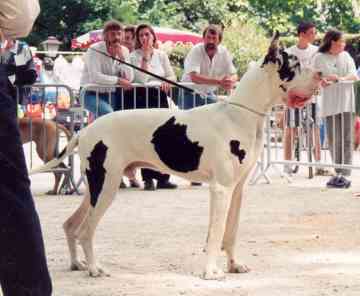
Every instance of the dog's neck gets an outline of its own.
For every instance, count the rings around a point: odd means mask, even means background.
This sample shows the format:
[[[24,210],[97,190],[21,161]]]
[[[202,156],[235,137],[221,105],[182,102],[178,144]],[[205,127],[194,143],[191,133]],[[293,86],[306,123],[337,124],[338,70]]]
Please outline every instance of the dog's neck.
[[[267,65],[260,67],[260,62],[255,65],[251,66],[241,79],[236,89],[230,97],[228,102],[236,104],[241,104],[260,113],[266,113],[275,104],[280,101],[282,93],[280,86],[281,82],[277,70],[277,66],[273,64]]]

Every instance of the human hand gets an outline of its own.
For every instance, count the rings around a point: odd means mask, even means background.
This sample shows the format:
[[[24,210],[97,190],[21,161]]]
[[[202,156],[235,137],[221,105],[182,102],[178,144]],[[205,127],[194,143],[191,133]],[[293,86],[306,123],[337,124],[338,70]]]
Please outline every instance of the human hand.
[[[130,81],[126,79],[122,78],[119,78],[118,81],[118,85],[119,85],[126,90],[129,90],[133,88],[133,87]]]
[[[160,88],[160,89],[166,93],[168,93],[171,87],[169,83],[163,82],[165,83],[161,83]]]
[[[228,76],[226,76],[222,79],[221,79],[219,83],[222,88],[226,90],[231,90],[234,86],[235,85],[235,81]]]
[[[6,38],[1,29],[0,30],[0,54],[4,52],[9,50],[13,45],[14,44],[13,40],[9,39]]]

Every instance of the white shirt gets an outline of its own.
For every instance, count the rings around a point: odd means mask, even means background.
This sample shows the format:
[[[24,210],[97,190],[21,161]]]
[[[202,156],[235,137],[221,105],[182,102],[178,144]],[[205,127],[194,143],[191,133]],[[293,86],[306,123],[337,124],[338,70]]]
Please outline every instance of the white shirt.
[[[184,73],[182,79],[183,82],[191,82],[190,73],[195,72],[198,74],[208,76],[208,77],[220,79],[228,75],[236,74],[236,70],[234,66],[232,61],[232,57],[226,48],[221,45],[219,45],[216,53],[212,59],[210,59],[207,53],[206,54],[204,43],[201,43],[194,46],[189,52],[185,59],[184,66]],[[194,89],[204,93],[214,92],[218,87],[213,85],[203,85],[191,87]]]
[[[84,66],[80,82],[81,86],[88,84],[116,85],[119,77],[121,77],[131,81],[133,80],[134,76],[132,68],[121,63],[105,55],[102,55],[99,51],[109,55],[107,51],[105,41],[100,42],[96,43],[89,48],[84,56]],[[129,52],[126,47],[122,46],[122,51],[125,61],[129,63]],[[91,49],[94,48],[95,50]],[[98,52],[94,51],[97,50]]]
[[[176,81],[176,76],[168,58],[167,54],[163,51],[157,49],[153,49],[153,53],[149,62],[148,61],[148,66],[147,71],[148,71],[171,80]],[[135,70],[134,77],[134,81],[138,83],[142,83],[143,84],[148,82],[159,81],[158,79],[152,76],[146,74],[142,72]],[[143,56],[143,52],[140,48],[130,53],[130,63],[138,67],[141,67]]]
[[[301,67],[302,68],[306,68],[313,67],[314,59],[315,56],[318,51],[318,46],[316,46],[312,44],[308,44],[307,48],[303,49],[299,48],[296,44],[287,49],[288,53],[296,56],[299,60]],[[312,102],[315,103],[321,98],[314,96],[313,95]]]
[[[302,68],[311,67],[313,63],[315,55],[316,54],[318,50],[318,46],[316,46],[312,44],[308,44],[307,48],[303,49],[299,48],[296,44],[287,49],[287,52],[296,56],[299,60],[300,64]]]
[[[322,104],[320,110],[323,117],[337,114],[345,112],[354,112],[355,108],[355,101],[354,90],[352,80],[347,82],[340,82],[323,88],[323,95]],[[341,77],[346,76],[351,74],[356,75],[356,67],[354,61],[348,52],[344,51],[337,55],[333,55],[326,53],[317,53],[314,59],[314,65],[315,69],[322,72],[324,76],[332,74],[336,74]]]

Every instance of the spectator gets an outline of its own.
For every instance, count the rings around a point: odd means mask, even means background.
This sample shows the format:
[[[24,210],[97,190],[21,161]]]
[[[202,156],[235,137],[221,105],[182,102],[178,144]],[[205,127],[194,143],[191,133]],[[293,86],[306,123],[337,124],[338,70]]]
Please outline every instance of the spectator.
[[[297,33],[298,39],[297,44],[287,49],[287,52],[298,57],[300,64],[303,69],[312,65],[314,57],[318,50],[318,47],[312,44],[316,37],[316,28],[314,24],[310,22],[300,22],[297,28]],[[284,141],[284,160],[292,160],[292,152],[295,128],[301,126],[300,121],[302,110],[297,108],[287,108],[285,112]],[[311,129],[311,133],[314,140],[315,151],[314,156],[316,162],[320,162],[321,155],[320,144],[320,133],[319,128],[320,120],[318,112],[319,107],[316,101],[316,97],[313,97],[309,110],[313,125]],[[284,172],[290,176],[292,173],[291,165],[286,164],[284,167]],[[328,172],[322,168],[316,168],[315,175],[323,175]]]
[[[208,25],[203,32],[203,42],[194,46],[189,52],[185,59],[184,66],[184,73],[182,79],[183,82],[192,82],[196,84],[203,84],[200,86],[194,86],[193,89],[201,93],[205,94],[205,97],[185,91],[183,97],[180,93],[180,99],[178,102],[178,106],[183,109],[190,109],[196,106],[199,106],[215,102],[215,92],[219,87],[227,91],[231,90],[234,86],[237,79],[236,69],[233,64],[231,56],[227,49],[220,44],[222,40],[223,32],[221,29],[214,25]]]
[[[354,61],[348,53],[344,51],[345,45],[345,41],[342,32],[335,30],[329,30],[325,35],[319,48],[319,53],[315,56],[314,63],[315,68],[323,73],[324,76],[322,105],[320,109],[326,121],[327,134],[329,146],[334,164],[352,164],[352,146],[351,141],[353,128],[352,123],[352,112],[354,112],[354,93],[353,84],[343,83],[345,81],[353,81],[358,80]],[[338,168],[334,170],[338,175],[331,178],[327,184],[328,187],[347,188],[351,185],[351,181],[347,180],[344,176],[350,176],[351,170],[347,169]]]
[[[136,27],[134,26],[126,26],[124,30],[125,33],[123,41],[123,45],[128,48],[128,49],[130,53],[135,50],[135,37]]]
[[[100,53],[102,52],[115,58],[129,62],[129,52],[127,48],[121,45],[124,33],[123,26],[115,20],[111,20],[105,23],[103,31],[103,41],[96,43],[89,48],[86,53],[84,59],[84,67],[80,83],[82,87],[88,84],[96,84],[114,86],[119,86],[126,90],[131,89],[131,82],[133,79],[133,73],[132,69],[107,56]],[[110,88],[99,92],[99,103],[96,102],[96,90],[87,91],[84,98],[84,102],[85,108],[92,112],[96,116],[101,116],[117,109],[119,94],[115,92],[115,88]]]
[[[84,107],[94,114],[95,117],[104,115],[118,109],[119,111],[122,98],[123,89],[128,90],[132,88],[131,83],[134,75],[132,69],[107,56],[100,53],[102,52],[115,58],[129,62],[129,52],[127,48],[121,45],[124,33],[123,25],[115,20],[111,20],[105,23],[103,30],[103,40],[91,46],[86,53],[84,59],[84,66],[80,83],[82,87],[88,84],[93,84],[108,85],[110,89],[102,89],[98,90],[98,101],[96,90],[87,90],[84,97]],[[135,179],[130,180],[131,187],[140,187]],[[120,187],[122,188],[127,187],[122,180]],[[122,87],[115,89],[114,86]]]
[[[9,66],[8,62],[11,57],[9,51],[12,40],[22,37],[26,37],[31,30],[33,24],[40,10],[38,0],[1,0],[0,5],[0,129],[0,173],[1,177],[0,188],[0,223],[1,227],[0,236],[0,284],[4,296],[26,295],[39,296],[49,296],[53,292],[45,255],[43,239],[38,215],[36,211],[30,188],[30,182],[27,171],[24,153],[20,137],[16,114],[17,108],[16,100],[13,96],[12,86],[9,80]],[[12,71],[16,73],[15,79],[22,80],[21,70],[26,61],[17,60],[15,68],[11,65]]]
[[[29,47],[25,42],[21,41],[9,41],[9,45],[10,47],[7,53],[8,56],[7,61],[7,68],[8,78],[11,83],[14,87],[12,89],[12,95],[14,98],[18,98],[17,104],[21,104],[24,102],[24,98],[29,89],[24,89],[24,87],[22,86],[34,84],[37,79],[37,74],[34,62],[31,51]]]
[[[142,24],[136,28],[136,50],[131,53],[130,57],[131,63],[143,69],[164,77],[170,80],[176,80],[175,74],[170,64],[169,58],[166,53],[158,49],[154,48],[157,40],[154,31],[150,25]],[[135,71],[135,82],[144,84],[147,83],[161,83],[159,88],[149,87],[147,92],[145,88],[137,88],[135,100],[132,102],[134,105],[129,104],[124,108],[128,109],[133,107],[140,108],[168,108],[167,94],[170,89],[170,85],[164,82],[160,82],[151,76],[139,71]],[[154,179],[157,180],[157,189],[174,189],[178,186],[169,181],[170,175],[161,173],[157,171],[149,169],[142,169],[141,171],[145,190],[155,190]]]

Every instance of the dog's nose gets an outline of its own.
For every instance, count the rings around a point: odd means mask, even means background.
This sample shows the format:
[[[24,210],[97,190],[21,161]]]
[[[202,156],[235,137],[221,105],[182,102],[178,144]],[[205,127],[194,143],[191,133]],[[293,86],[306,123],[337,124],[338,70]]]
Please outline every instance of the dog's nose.
[[[317,77],[315,78],[321,79],[323,75],[324,74],[320,71],[317,71],[315,75]]]

